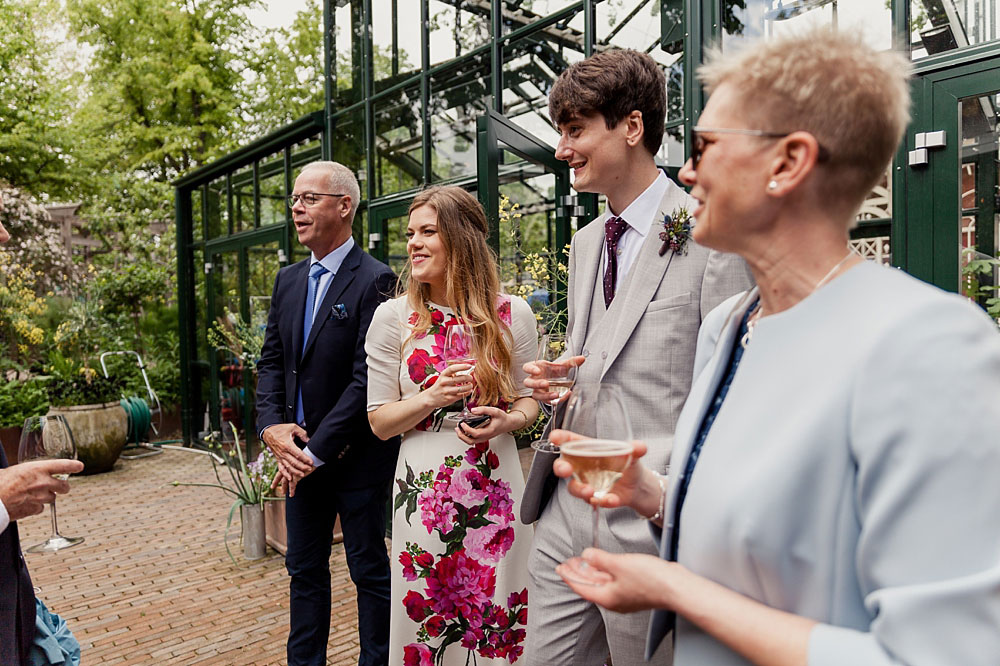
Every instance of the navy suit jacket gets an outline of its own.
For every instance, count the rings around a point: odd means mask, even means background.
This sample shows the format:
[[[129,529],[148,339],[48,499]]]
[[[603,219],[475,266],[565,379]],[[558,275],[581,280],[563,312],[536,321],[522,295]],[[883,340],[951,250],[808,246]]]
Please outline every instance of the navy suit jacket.
[[[5,666],[27,663],[28,652],[35,635],[35,600],[33,586],[21,552],[17,524],[12,521],[0,535],[0,663]],[[7,460],[2,447],[0,447],[0,469],[8,467]]]
[[[333,278],[319,307],[303,351],[304,316],[309,264],[307,259],[280,270],[275,280],[264,344],[258,364],[257,405],[257,432],[270,425],[294,422],[297,392],[301,386],[309,449],[330,468],[331,478],[341,489],[360,488],[388,482],[394,471],[399,448],[399,437],[382,442],[372,433],[367,417],[367,364],[364,342],[375,308],[393,292],[397,281],[391,270],[355,245],[345,258],[339,270]]]

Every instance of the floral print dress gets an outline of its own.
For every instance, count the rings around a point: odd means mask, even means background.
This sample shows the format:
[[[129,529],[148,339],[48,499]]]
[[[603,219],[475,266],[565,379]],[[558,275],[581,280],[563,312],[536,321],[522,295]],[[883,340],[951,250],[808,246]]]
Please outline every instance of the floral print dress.
[[[393,488],[390,666],[512,665],[522,656],[527,620],[527,562],[533,530],[516,519],[525,483],[513,438],[507,434],[470,447],[454,434],[457,421],[447,408],[435,412],[403,437]],[[428,302],[433,325],[425,336],[410,338],[411,327],[416,318],[403,297],[384,302],[376,311],[366,341],[369,368],[368,409],[414,396],[432,386],[445,366],[442,356],[447,327],[460,322],[450,308]],[[531,393],[523,387],[523,364],[536,356],[535,315],[521,298],[503,295],[498,301],[498,315],[509,326],[515,385],[523,396]]]

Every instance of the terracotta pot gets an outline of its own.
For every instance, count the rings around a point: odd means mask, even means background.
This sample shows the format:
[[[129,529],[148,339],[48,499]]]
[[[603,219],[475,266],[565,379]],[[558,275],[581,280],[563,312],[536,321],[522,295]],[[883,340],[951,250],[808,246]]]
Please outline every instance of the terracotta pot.
[[[264,502],[264,515],[266,530],[266,543],[283,556],[287,553],[287,529],[285,517],[285,500],[273,500]],[[333,538],[333,543],[339,543],[343,541],[343,535],[339,515],[335,523]]]
[[[51,407],[48,414],[64,416],[76,443],[79,458],[85,465],[83,474],[92,474],[110,471],[113,467],[126,443],[127,435],[127,416],[118,401],[100,404],[60,407]]]
[[[15,465],[18,461],[18,452],[21,433],[21,426],[9,427],[0,428],[0,445],[2,445],[9,465]]]
[[[244,557],[249,560],[262,559],[266,554],[265,531],[265,522],[264,513],[259,504],[245,504],[241,506],[242,536]]]

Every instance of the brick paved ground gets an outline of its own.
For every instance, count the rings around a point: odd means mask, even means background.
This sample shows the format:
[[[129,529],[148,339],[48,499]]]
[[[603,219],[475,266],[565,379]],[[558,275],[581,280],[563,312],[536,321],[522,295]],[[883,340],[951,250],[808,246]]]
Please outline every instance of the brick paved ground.
[[[53,554],[25,554],[39,595],[53,611],[64,617],[83,647],[83,664],[206,664],[282,664],[288,624],[288,581],[282,557],[269,549],[267,558],[251,562],[243,559],[239,541],[239,521],[236,517],[229,539],[238,567],[227,556],[223,540],[230,501],[222,491],[209,488],[169,486],[172,481],[214,482],[208,457],[170,450],[160,456],[118,463],[111,473],[72,479],[72,492],[58,501],[59,530],[66,536],[86,536],[84,544]],[[355,591],[349,578],[342,545],[335,545],[332,554],[333,599],[328,664],[355,664],[358,652]],[[25,547],[43,541],[51,525],[47,514],[20,522],[22,543]]]
[[[288,586],[282,558],[268,548],[268,557],[252,562],[243,559],[238,542],[238,518],[229,537],[238,566],[233,566],[225,551],[223,537],[230,502],[222,492],[211,488],[169,486],[171,481],[214,482],[208,457],[170,450],[157,457],[119,462],[111,473],[72,479],[72,493],[58,500],[59,529],[65,536],[86,536],[84,544],[53,554],[25,554],[39,595],[53,611],[64,617],[83,647],[84,665],[205,664],[245,665],[283,663],[288,621]],[[333,599],[328,664],[355,664],[358,653],[355,592],[349,578],[342,545],[334,545],[332,556]],[[43,541],[51,525],[47,514],[19,523],[24,547]],[[530,461],[530,449],[521,452],[524,463]]]

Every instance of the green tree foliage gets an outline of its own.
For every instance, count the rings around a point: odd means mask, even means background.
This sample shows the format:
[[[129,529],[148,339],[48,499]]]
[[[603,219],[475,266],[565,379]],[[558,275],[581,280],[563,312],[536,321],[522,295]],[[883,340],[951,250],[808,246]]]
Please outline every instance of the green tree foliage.
[[[54,1],[0,0],[0,178],[36,193],[46,193],[56,198],[73,195],[81,175],[78,162],[73,155],[75,131],[70,110],[77,105],[79,75],[72,70],[72,61],[58,50],[58,28],[47,21],[46,15],[55,15],[59,5]]]

